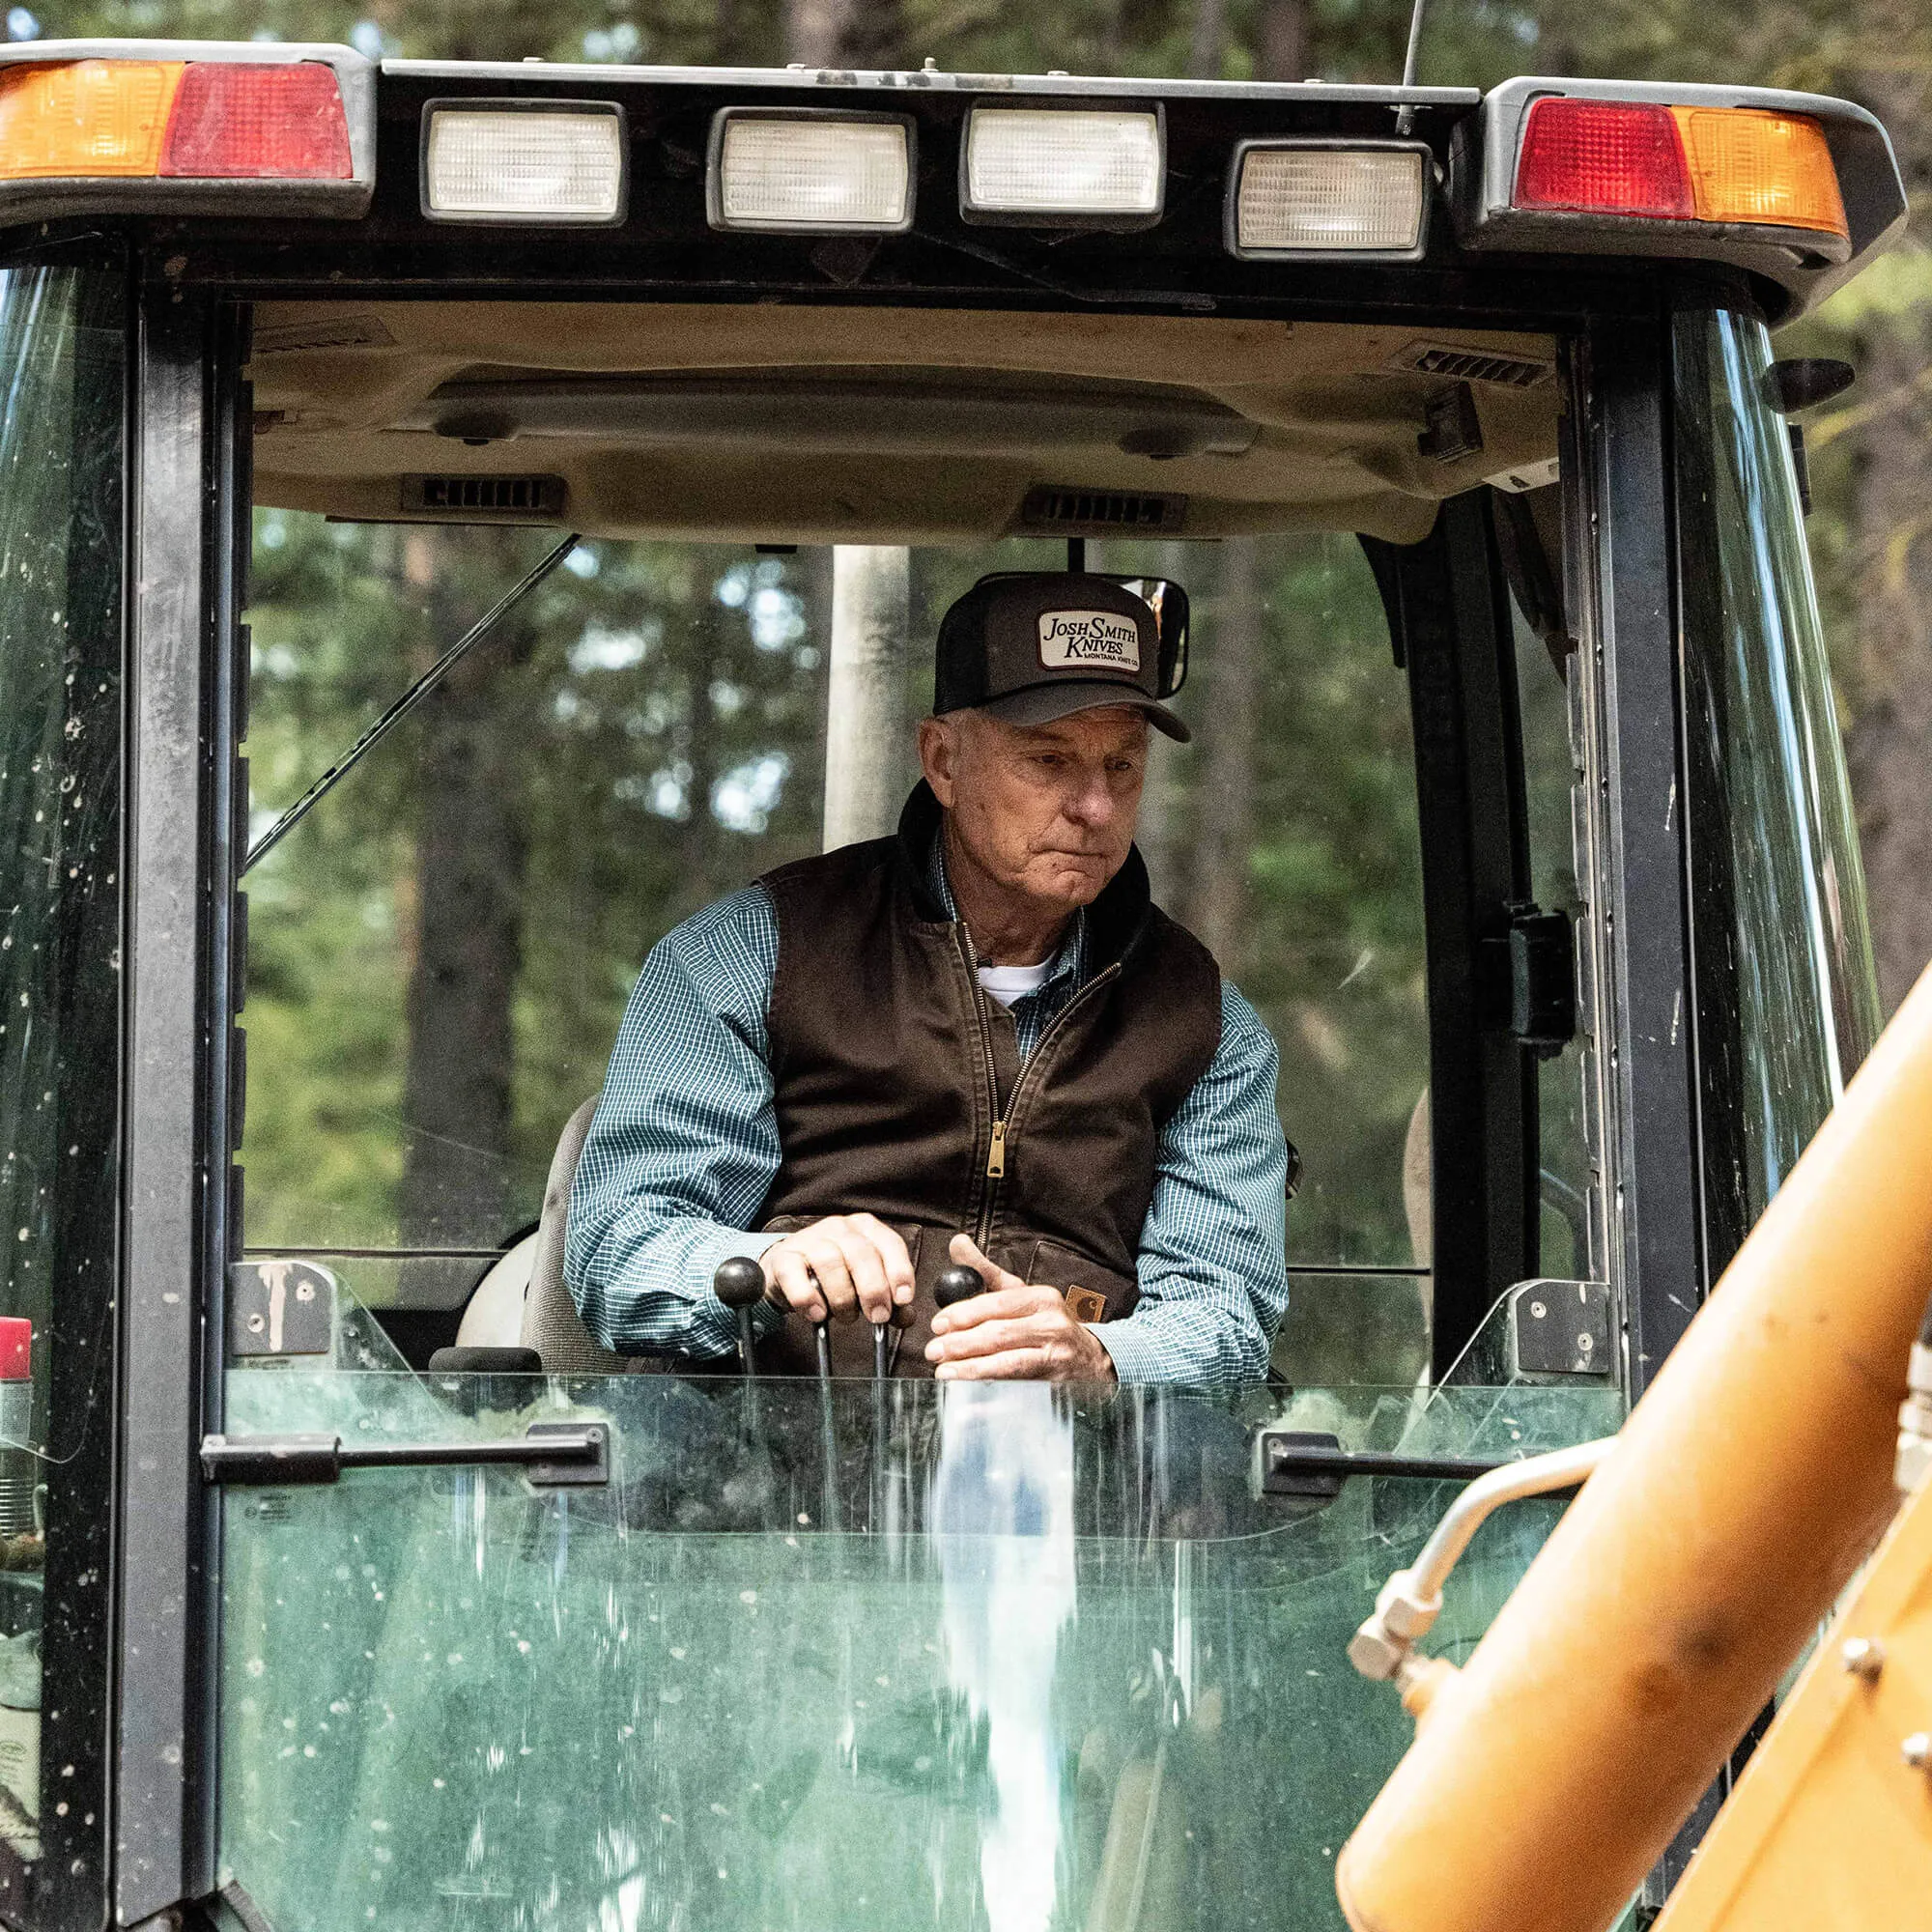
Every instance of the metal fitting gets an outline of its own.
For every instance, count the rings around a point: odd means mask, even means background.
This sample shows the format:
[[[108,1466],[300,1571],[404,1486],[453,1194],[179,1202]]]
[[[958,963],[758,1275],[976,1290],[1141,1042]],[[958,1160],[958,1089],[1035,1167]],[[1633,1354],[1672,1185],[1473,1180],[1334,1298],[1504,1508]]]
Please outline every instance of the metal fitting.
[[[1885,1650],[1877,1640],[1861,1636],[1853,1636],[1846,1639],[1840,1647],[1840,1661],[1846,1672],[1865,1683],[1877,1682],[1885,1663]]]
[[[1915,1495],[1932,1476],[1932,1405],[1924,1397],[1913,1395],[1902,1405],[1894,1465],[1894,1483],[1898,1491],[1905,1495]]]
[[[1348,1658],[1360,1676],[1371,1681],[1383,1682],[1393,1679],[1410,1652],[1406,1644],[1389,1634],[1378,1614],[1366,1619],[1348,1644]]]

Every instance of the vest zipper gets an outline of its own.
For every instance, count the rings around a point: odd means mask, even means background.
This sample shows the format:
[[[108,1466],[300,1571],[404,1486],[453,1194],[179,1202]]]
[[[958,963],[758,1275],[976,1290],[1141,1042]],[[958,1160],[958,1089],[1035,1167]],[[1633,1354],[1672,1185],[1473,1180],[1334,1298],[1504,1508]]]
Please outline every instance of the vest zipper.
[[[994,1120],[985,1178],[994,1180],[1004,1179],[1006,1173],[1006,1153],[1009,1133],[1020,1118],[1029,1069],[1042,1063],[1043,1049],[1079,1006],[1119,975],[1120,967],[1116,961],[1077,990],[1044,1030],[1019,1069],[1003,1117]],[[980,1220],[979,1243],[983,1250],[990,1229],[998,1189],[987,1189]]]

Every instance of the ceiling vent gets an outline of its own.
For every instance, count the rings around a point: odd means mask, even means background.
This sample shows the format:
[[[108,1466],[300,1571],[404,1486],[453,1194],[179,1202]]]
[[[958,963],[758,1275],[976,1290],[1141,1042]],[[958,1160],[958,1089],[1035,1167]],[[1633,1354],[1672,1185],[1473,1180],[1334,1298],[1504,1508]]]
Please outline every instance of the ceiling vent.
[[[403,477],[400,509],[405,518],[466,523],[554,523],[561,518],[567,494],[563,478],[554,475],[431,474]]]
[[[365,313],[313,321],[257,327],[252,335],[252,355],[258,356],[316,350],[393,346],[396,338],[379,317]]]
[[[1420,373],[1432,377],[1521,389],[1535,387],[1554,375],[1552,362],[1465,347],[1418,341],[1408,344],[1383,365],[1392,370]]]
[[[1087,490],[1057,486],[1038,486],[1027,493],[1016,526],[1017,534],[1086,536],[1101,537],[1132,534],[1178,535],[1184,521],[1187,498],[1182,495],[1146,492]]]

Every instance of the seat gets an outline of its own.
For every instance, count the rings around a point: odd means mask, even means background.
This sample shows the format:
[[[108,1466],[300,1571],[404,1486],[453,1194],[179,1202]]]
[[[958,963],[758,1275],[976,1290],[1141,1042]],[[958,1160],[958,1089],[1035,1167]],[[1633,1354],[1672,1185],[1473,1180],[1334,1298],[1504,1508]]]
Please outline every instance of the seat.
[[[600,1347],[587,1332],[563,1278],[565,1227],[573,1179],[600,1095],[592,1095],[572,1114],[560,1136],[547,1179],[519,1338],[522,1345],[537,1351],[548,1374],[610,1375],[636,1371],[646,1364]]]

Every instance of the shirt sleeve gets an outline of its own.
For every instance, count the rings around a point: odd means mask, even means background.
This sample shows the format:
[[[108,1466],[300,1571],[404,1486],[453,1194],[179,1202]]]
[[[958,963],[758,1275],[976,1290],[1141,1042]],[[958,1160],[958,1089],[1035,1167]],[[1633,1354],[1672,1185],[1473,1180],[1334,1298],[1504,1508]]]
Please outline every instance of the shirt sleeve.
[[[781,1153],[767,1053],[766,1020],[776,971],[779,936],[775,910],[761,887],[718,901],[676,927],[653,949],[627,1005],[600,1100],[574,1179],[567,1219],[565,1278],[587,1329],[599,1345],[623,1352],[667,1351],[706,1358],[726,1354],[736,1343],[735,1319],[711,1293],[712,1273],[730,1255],[759,1256],[775,1237],[745,1233],[778,1172]]]
[[[1258,1013],[1233,985],[1223,981],[1223,1036],[1215,1058],[1168,1122],[1158,1147],[1155,1189],[1143,1231],[1138,1269],[1140,1300],[1132,1317],[1095,1327],[1122,1383],[1169,1382],[1226,1389],[1261,1381],[1288,1299],[1285,1247],[1287,1144],[1275,1107],[1279,1049]]]

